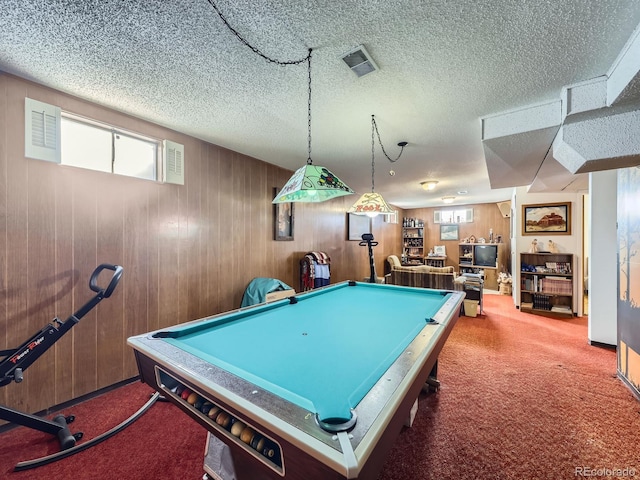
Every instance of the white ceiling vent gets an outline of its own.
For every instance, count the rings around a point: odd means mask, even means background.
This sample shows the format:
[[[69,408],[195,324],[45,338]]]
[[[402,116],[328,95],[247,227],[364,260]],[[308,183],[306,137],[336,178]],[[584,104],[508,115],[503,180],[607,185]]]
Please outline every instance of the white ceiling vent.
[[[367,74],[377,71],[378,67],[373,60],[363,45],[361,45],[341,56],[342,59],[353,72],[359,77],[361,77]]]

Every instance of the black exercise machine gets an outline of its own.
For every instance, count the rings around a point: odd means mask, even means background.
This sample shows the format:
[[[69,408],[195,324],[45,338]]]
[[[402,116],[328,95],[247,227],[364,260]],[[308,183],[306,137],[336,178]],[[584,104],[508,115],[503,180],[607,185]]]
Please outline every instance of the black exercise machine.
[[[368,253],[369,257],[370,269],[369,283],[377,283],[374,258],[373,251],[373,247],[377,246],[378,242],[374,240],[374,235],[370,233],[366,233],[362,235],[362,240],[359,244],[359,246],[368,246]]]
[[[89,284],[90,289],[97,294],[76,312],[63,322],[56,318],[41,330],[20,346],[14,349],[0,350],[0,358],[5,357],[0,362],[0,388],[14,381],[18,383],[22,382],[24,371],[52,346],[57,341],[104,298],[110,297],[120,280],[123,270],[121,266],[106,264],[101,264],[95,269],[90,278]],[[58,415],[50,421],[35,415],[25,413],[0,405],[0,419],[57,436],[62,450],[67,450],[74,446],[77,440],[82,438],[82,432],[72,434],[69,429],[68,424],[74,421],[75,417],[71,416]],[[106,288],[101,288],[98,284],[98,278],[104,269],[113,270],[113,274]]]

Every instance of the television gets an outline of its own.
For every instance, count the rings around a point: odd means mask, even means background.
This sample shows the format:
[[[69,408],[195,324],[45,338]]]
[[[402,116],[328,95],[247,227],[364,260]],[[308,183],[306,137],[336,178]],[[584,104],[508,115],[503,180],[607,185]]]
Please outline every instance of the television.
[[[478,244],[474,245],[473,260],[473,264],[476,266],[492,267],[497,268],[498,246],[495,244]]]

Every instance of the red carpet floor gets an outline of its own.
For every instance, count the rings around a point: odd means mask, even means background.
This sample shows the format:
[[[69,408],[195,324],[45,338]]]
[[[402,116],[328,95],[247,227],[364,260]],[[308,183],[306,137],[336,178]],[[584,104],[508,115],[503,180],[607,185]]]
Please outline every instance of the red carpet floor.
[[[402,430],[378,480],[481,479],[565,479],[595,476],[607,478],[640,476],[640,403],[616,376],[615,351],[589,346],[587,342],[586,319],[557,320],[518,312],[507,296],[485,295],[485,315],[474,318],[461,317],[440,356],[439,375],[442,385],[439,393],[421,396],[419,409],[413,427]],[[201,479],[206,434],[202,428],[171,404],[158,402],[133,425],[99,445],[50,465],[22,472],[13,472],[15,463],[57,451],[57,441],[44,434],[20,426],[0,435],[0,478],[10,480],[41,478],[56,479]],[[107,431],[133,413],[148,400],[151,389],[137,382],[63,411],[77,416],[71,430],[85,432],[84,441]]]
[[[563,479],[576,478],[577,469],[634,469],[636,476],[640,476],[640,404],[616,376],[616,356],[614,351],[590,346],[587,342],[586,318],[559,320],[519,312],[513,307],[510,296],[485,295],[485,315],[474,318],[463,317],[459,320],[441,354],[439,376],[442,386],[438,393],[424,398],[413,428],[403,431],[380,477],[386,480],[426,479]]]
[[[54,480],[73,479],[82,480],[95,478],[103,480],[174,479],[201,479],[206,434],[202,427],[167,402],[156,402],[146,413],[130,426],[116,435],[93,447],[57,462],[30,470],[14,472],[13,468],[17,462],[39,457],[57,452],[59,447],[56,438],[21,426],[0,435],[0,479],[13,480],[44,478]],[[135,382],[73,407],[64,410],[64,414],[73,414],[77,418],[71,425],[71,432],[83,431],[84,436],[80,443],[100,435],[125,420],[147,402],[153,392],[147,385]]]

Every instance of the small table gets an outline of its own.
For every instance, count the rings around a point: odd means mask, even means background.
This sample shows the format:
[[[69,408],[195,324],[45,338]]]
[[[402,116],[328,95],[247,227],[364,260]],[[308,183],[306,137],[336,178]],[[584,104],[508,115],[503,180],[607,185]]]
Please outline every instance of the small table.
[[[477,274],[465,274],[461,276],[466,278],[463,284],[463,288],[466,294],[466,300],[474,300],[478,301],[479,305],[479,314],[483,314],[483,286],[484,282],[481,276]]]
[[[437,267],[444,267],[446,262],[447,257],[445,256],[428,256],[426,257],[425,258],[425,264],[430,266]]]
[[[464,293],[349,281],[307,292],[288,299],[239,310],[129,338],[128,342],[133,348],[142,379],[202,425],[225,445],[232,458],[237,480],[254,479],[331,480],[354,478],[375,478],[423,387],[436,367],[437,357],[458,318]]]

